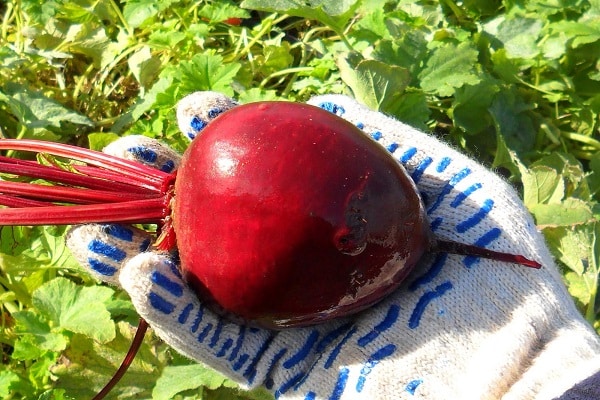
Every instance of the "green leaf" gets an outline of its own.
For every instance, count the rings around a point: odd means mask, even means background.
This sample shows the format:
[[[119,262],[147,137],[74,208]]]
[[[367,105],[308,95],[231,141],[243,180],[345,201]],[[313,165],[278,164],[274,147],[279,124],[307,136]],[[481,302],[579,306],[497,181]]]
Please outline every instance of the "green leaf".
[[[494,155],[494,159],[492,165],[495,168],[499,168],[498,167],[507,169],[511,174],[514,178],[521,179],[521,172],[522,170],[526,171],[527,170],[520,160],[515,152],[507,147],[504,139],[501,135],[497,134],[496,137],[496,151]]]
[[[283,13],[300,16],[308,16],[313,12],[321,12],[329,16],[339,16],[347,12],[357,5],[357,0],[309,0],[305,1],[299,0],[244,0],[241,5],[244,8]]]
[[[0,264],[3,270],[10,273],[27,274],[23,282],[33,279],[37,279],[36,275],[43,278],[44,269],[60,267],[75,270],[81,270],[78,264],[67,249],[64,240],[65,227],[48,226],[46,227],[0,227]],[[38,286],[31,286],[32,289]],[[58,263],[53,266],[53,262]]]
[[[285,42],[278,45],[268,45],[263,48],[263,54],[256,59],[262,64],[260,71],[266,75],[286,69],[293,63],[294,59],[292,55],[289,43]]]
[[[238,97],[238,101],[243,104],[248,103],[262,101],[270,101],[281,100],[281,99],[274,90],[267,90],[259,88],[253,88],[243,91]]]
[[[530,150],[534,145],[536,134],[532,120],[526,112],[532,109],[533,105],[526,103],[522,97],[512,88],[501,88],[500,92],[495,95],[489,110],[493,120],[497,133],[503,136],[508,148],[514,150],[518,153]]]
[[[563,20],[552,23],[550,27],[551,31],[558,35],[562,34],[568,38],[569,43],[572,48],[577,48],[583,45],[595,42],[600,40],[600,29],[597,22],[595,23],[583,23],[572,21]]]
[[[565,193],[565,189],[564,182],[562,178],[555,169],[547,166],[537,166],[527,170],[520,171],[524,190],[524,202],[527,207],[531,208],[539,204],[559,204],[563,198]]]
[[[140,27],[145,21],[154,16],[158,13],[159,9],[158,4],[155,2],[143,0],[128,0],[123,8],[123,15],[130,27],[135,28]]]
[[[165,49],[171,50],[172,49],[185,39],[187,35],[185,33],[176,31],[162,31],[158,30],[151,33],[149,37],[148,45],[154,48]]]
[[[157,381],[152,393],[153,399],[158,400],[164,399],[166,400],[171,399],[177,394],[183,391],[199,388],[216,389],[224,385],[233,385],[230,381],[221,374],[200,364],[194,364],[190,365],[170,366],[164,369],[162,374]]]
[[[116,120],[111,129],[112,134],[118,134],[123,132],[127,126],[138,120],[157,103],[157,98],[163,93],[171,88],[173,83],[173,77],[163,76],[156,81],[143,97],[139,98],[131,107]],[[174,101],[169,103],[170,107],[174,107],[175,103]]]
[[[72,53],[81,54],[91,57],[95,66],[100,66],[105,57],[105,53],[109,48],[111,42],[104,28],[93,24],[86,23],[86,24],[81,25],[81,29],[76,34],[69,38],[70,45],[66,48]],[[71,26],[69,30],[70,31],[74,28]]]
[[[52,389],[43,393],[39,396],[37,400],[75,400],[74,398],[67,396],[66,395],[66,391],[62,389]]]
[[[584,170],[582,165],[575,157],[569,154],[554,152],[549,155],[536,161],[531,167],[548,167],[554,169],[563,179],[565,188],[564,192],[565,198],[571,197],[588,201],[591,195],[588,183],[587,174]]]
[[[198,14],[207,20],[211,23],[217,23],[222,22],[230,18],[249,18],[250,14],[248,11],[241,9],[235,5],[224,2],[220,2],[217,4],[206,4],[199,10]]]
[[[90,287],[77,286],[69,280],[64,278],[56,278],[43,285],[33,293],[33,303],[46,318],[58,327],[69,331],[86,335],[100,342],[106,342],[115,338],[114,324],[104,303],[112,297],[114,291],[107,287],[96,286]]]
[[[341,76],[344,81],[352,90],[355,99],[373,109],[383,111],[401,97],[410,80],[408,72],[406,69],[396,66],[390,66],[375,60],[362,60],[355,64],[347,59],[341,59],[338,63],[340,68]]]
[[[135,329],[127,323],[121,322],[117,324],[117,333],[115,339],[107,343],[99,343],[84,335],[76,334],[72,337],[70,346],[62,355],[61,362],[51,368],[51,372],[59,378],[55,384],[56,388],[64,389],[67,395],[75,399],[88,399],[93,397],[111,378],[121,363],[132,341]],[[151,399],[151,390],[164,366],[168,357],[166,346],[158,341],[154,340],[148,335],[125,375],[111,393],[111,398],[126,399],[136,398],[143,399]]]
[[[585,305],[589,304],[591,295],[590,290],[591,286],[596,282],[596,280],[593,273],[579,274],[572,272],[567,272],[565,275],[569,292],[580,304]]]
[[[544,232],[548,242],[561,262],[572,271],[565,274],[568,285],[569,291],[579,302],[583,312],[590,325],[596,318],[596,300],[598,292],[598,288],[600,265],[599,266],[600,244],[598,238],[600,234],[600,221],[587,224],[570,227],[545,228]]]
[[[52,353],[48,352],[40,358],[36,360],[28,366],[27,371],[27,376],[31,382],[44,382],[49,380],[52,376],[51,367],[57,363],[58,353]]]
[[[541,45],[542,53],[545,58],[552,59],[557,59],[561,57],[565,52],[565,50],[568,45],[568,38],[566,34],[562,32],[557,32],[553,34],[546,36],[540,44]]]
[[[355,9],[359,4],[359,0],[309,0],[305,1],[301,0],[244,0],[241,4],[242,8],[281,13],[304,18],[317,20],[337,30],[341,30],[350,18]]]
[[[588,179],[590,186],[591,193],[597,195],[600,191],[600,152],[596,152],[592,157],[590,161],[590,168],[592,173]]]
[[[184,93],[190,93],[195,91],[208,90],[217,91],[233,97],[232,82],[241,65],[237,63],[224,63],[222,57],[218,55],[202,54],[197,54],[188,61],[182,61],[179,66],[165,72],[167,74],[172,77],[179,90]]]
[[[358,32],[364,34],[366,30],[369,37],[381,38],[390,39],[390,33],[387,27],[385,22],[386,14],[382,8],[377,8],[365,13],[364,17],[359,20],[355,26],[355,31],[352,36],[356,36],[356,28],[359,28]]]
[[[14,372],[7,370],[3,370],[5,371],[0,371],[0,398],[9,398],[10,395],[14,393],[12,387],[20,381],[20,377]]]
[[[382,40],[376,43],[372,56],[378,60],[391,65],[396,65],[408,69],[413,77],[418,75],[424,65],[422,65],[428,54],[427,44],[428,42],[423,32],[410,29],[405,32],[400,37],[393,40]]]
[[[496,51],[491,55],[491,59],[493,62],[492,68],[494,73],[507,83],[519,83],[522,69],[524,69],[521,60],[510,58],[508,57],[506,49],[502,48]]]
[[[66,2],[60,5],[59,12],[59,19],[66,19],[72,23],[82,23],[97,22],[97,16],[89,9],[79,4],[72,2]]]
[[[29,336],[25,340],[43,350],[57,351],[61,351],[65,349],[67,345],[66,337],[62,333],[53,332],[49,324],[40,316],[29,310],[15,312],[12,315],[16,322],[16,329],[17,333]]]
[[[532,58],[539,54],[540,49],[537,43],[543,24],[541,20],[532,18],[516,17],[503,20],[497,27],[496,37],[503,43],[509,57],[522,58]]]
[[[590,251],[592,247],[591,238],[592,238],[589,226],[564,226],[562,227],[551,227],[544,229],[544,234],[549,244],[551,244],[555,254],[561,262],[572,271],[581,276],[585,272],[589,265]]]
[[[149,88],[158,75],[161,65],[160,60],[156,57],[152,55],[149,46],[142,46],[139,50],[132,54],[128,59],[129,68],[136,79],[143,88]]]
[[[12,358],[16,360],[20,360],[24,361],[29,360],[34,360],[40,358],[47,351],[41,347],[36,339],[33,335],[24,334],[15,341],[12,354]],[[50,346],[52,351],[59,351],[64,349],[67,344],[59,346]],[[45,342],[49,342],[47,338]],[[64,342],[64,337],[61,336],[63,340]]]
[[[63,226],[46,226],[41,230],[42,234],[40,240],[49,257],[49,264],[56,268],[66,268],[75,270],[79,270],[80,268],[79,262],[74,258],[68,249],[64,238],[67,228]]]
[[[488,128],[492,123],[488,109],[491,105],[495,95],[500,89],[496,82],[489,80],[482,80],[478,85],[466,85],[457,90],[455,94],[454,106],[452,115],[455,125],[464,129],[469,134],[476,134]]]
[[[89,144],[89,148],[93,150],[100,151],[105,147],[120,137],[120,136],[114,133],[92,133],[87,136]]]
[[[537,204],[531,207],[530,210],[534,216],[538,227],[543,228],[549,226],[564,226],[584,224],[593,221],[593,213],[588,203],[582,200],[573,198],[569,198],[559,203],[543,204]]]
[[[58,102],[43,95],[42,93],[30,90],[19,84],[10,83],[5,86],[6,96],[0,92],[0,102],[6,102],[16,117],[25,125],[29,128],[44,128],[49,127],[60,128],[62,123],[67,122],[81,125],[92,126],[93,122],[85,116],[67,108]]]
[[[426,66],[418,76],[421,80],[420,85],[424,91],[433,93],[443,97],[452,96],[457,88],[467,85],[474,85],[480,82],[480,77],[474,67],[477,63],[478,51],[468,42],[464,42],[459,44],[450,43],[446,43],[433,50],[433,53],[427,62]]]
[[[425,131],[428,130],[427,122],[430,118],[431,112],[428,107],[426,95],[420,91],[415,92],[405,92],[391,103],[387,103],[382,111],[391,115],[403,122],[411,126]]]
[[[545,17],[551,16],[557,14],[563,14],[571,12],[581,12],[586,9],[586,3],[579,0],[530,0],[525,5],[527,11],[535,12],[537,15]]]

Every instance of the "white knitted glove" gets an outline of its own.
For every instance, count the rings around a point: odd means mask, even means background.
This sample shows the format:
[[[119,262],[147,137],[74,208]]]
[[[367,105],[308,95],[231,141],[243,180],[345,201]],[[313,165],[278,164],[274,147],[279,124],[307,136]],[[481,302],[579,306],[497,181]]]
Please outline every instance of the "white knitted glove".
[[[103,280],[124,287],[140,314],[163,340],[188,357],[210,365],[246,387],[264,385],[280,398],[303,399],[550,399],[560,395],[575,384],[600,370],[600,339],[581,318],[565,288],[541,236],[516,193],[501,178],[431,136],[364,107],[344,96],[330,95],[313,98],[310,102],[353,122],[389,150],[407,168],[423,196],[434,234],[441,238],[523,255],[543,263],[541,271],[491,260],[445,254],[426,256],[403,285],[379,304],[355,316],[307,328],[291,329],[277,332],[245,327],[228,322],[202,306],[182,279],[170,255],[146,251],[150,238],[143,232],[121,225],[86,225],[75,228],[69,236],[69,246],[83,264]],[[192,94],[181,102],[178,115],[182,132],[192,138],[214,117],[236,103],[215,93]],[[177,164],[177,157],[149,144],[126,138],[109,149],[158,167]]]

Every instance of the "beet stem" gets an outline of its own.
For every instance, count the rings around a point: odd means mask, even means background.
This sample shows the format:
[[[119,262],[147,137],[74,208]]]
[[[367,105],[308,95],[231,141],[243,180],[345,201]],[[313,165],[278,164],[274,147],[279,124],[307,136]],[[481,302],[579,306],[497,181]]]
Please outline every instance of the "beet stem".
[[[85,175],[89,178],[99,179],[99,181],[110,181],[110,188],[106,187],[106,182],[104,185],[104,190],[123,191],[129,191],[133,190],[140,193],[156,192],[156,188],[148,188],[141,186],[139,182],[134,178],[125,177],[118,172],[102,169],[102,178],[96,177],[98,167],[83,165],[73,165],[72,168],[78,172]],[[118,186],[122,184],[122,187]]]
[[[519,264],[528,267],[537,269],[541,268],[542,265],[536,261],[527,258],[521,255],[516,255],[508,253],[494,251],[492,250],[472,245],[452,241],[438,240],[434,249],[436,251],[447,252],[447,253],[479,257],[506,262]]]
[[[18,176],[24,176],[47,180],[52,182],[61,183],[95,189],[144,193],[156,192],[156,189],[150,189],[140,186],[139,182],[126,178],[119,174],[115,174],[107,170],[101,170],[102,178],[93,176],[94,173],[99,174],[100,170],[98,167],[88,167],[87,174],[77,173],[50,166],[42,165],[32,161],[21,160],[0,156],[0,172],[12,174]],[[85,166],[72,166],[77,170]]]
[[[29,199],[24,199],[19,197],[6,195],[0,193],[0,205],[16,208],[34,207],[47,206],[48,204],[47,202],[43,202]]]
[[[169,211],[166,196],[142,200],[135,200],[104,204],[94,204],[63,206],[58,205],[21,208],[0,208],[0,226],[35,225],[65,225],[89,223],[115,223],[120,222],[127,223],[157,223],[168,215]]]
[[[108,382],[99,393],[94,396],[93,400],[102,400],[116,385],[122,378],[132,363],[141,346],[143,339],[148,328],[148,323],[142,318],[140,318],[135,335],[131,343],[127,353],[118,369]]]
[[[99,152],[70,145],[58,143],[35,140],[19,139],[0,139],[0,150],[10,150],[45,153],[61,157],[65,157],[116,172],[125,176],[135,179],[141,185],[147,185],[147,187],[163,191],[165,182],[169,180],[172,175],[137,162],[127,160]],[[97,177],[103,177],[99,168]]]
[[[0,193],[9,194],[35,199],[45,199],[57,202],[65,202],[79,204],[109,203],[154,198],[162,196],[158,193],[150,194],[143,194],[90,189],[56,186],[28,183],[0,181]]]

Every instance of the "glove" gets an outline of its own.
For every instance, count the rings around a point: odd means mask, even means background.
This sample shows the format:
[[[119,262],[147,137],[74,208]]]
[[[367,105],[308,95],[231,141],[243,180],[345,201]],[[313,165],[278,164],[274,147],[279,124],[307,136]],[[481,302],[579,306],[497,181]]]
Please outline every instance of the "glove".
[[[309,101],[352,122],[386,148],[409,171],[424,199],[433,232],[437,237],[526,256],[543,264],[541,271],[487,259],[441,253],[427,255],[398,290],[371,308],[353,316],[310,327],[271,331],[238,325],[216,315],[202,305],[183,280],[172,255],[151,250],[148,233],[124,225],[84,225],[73,228],[68,237],[68,246],[81,263],[100,279],[127,290],[138,312],[164,341],[188,357],[211,366],[247,388],[263,385],[279,399],[549,399],[559,396],[579,382],[600,371],[600,338],[583,320],[570,297],[540,233],[515,192],[501,178],[431,136],[367,108],[344,96],[325,94]],[[178,107],[178,122],[183,134],[192,139],[218,114],[236,105],[232,100],[216,93],[204,92],[187,96]],[[161,168],[178,163],[178,156],[148,140],[129,136],[109,146],[109,152]]]

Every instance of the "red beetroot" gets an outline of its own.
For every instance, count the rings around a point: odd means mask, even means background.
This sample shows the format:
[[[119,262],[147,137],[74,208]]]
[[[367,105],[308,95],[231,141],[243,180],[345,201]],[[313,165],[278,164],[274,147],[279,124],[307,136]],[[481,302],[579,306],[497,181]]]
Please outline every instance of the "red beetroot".
[[[180,251],[181,265],[187,279],[202,297],[229,313],[268,327],[296,326],[313,323],[354,312],[370,306],[398,286],[432,243],[424,211],[415,187],[403,168],[381,147],[348,122],[328,112],[309,105],[281,103],[263,103],[239,106],[213,121],[185,153],[175,186],[174,226]]]
[[[62,185],[53,187],[0,180],[0,203],[13,208],[0,209],[0,225],[67,224],[90,222],[158,222],[164,232],[157,247],[168,251],[173,245],[173,226],[185,277],[201,298],[214,305],[217,310],[254,324],[272,328],[306,325],[353,313],[371,305],[396,288],[426,251],[440,250],[470,254],[538,267],[537,263],[516,255],[500,253],[452,242],[436,242],[430,233],[421,201],[414,185],[402,167],[381,147],[348,122],[328,112],[312,106],[295,103],[267,102],[239,106],[221,115],[211,122],[185,153],[177,176],[99,153],[61,144],[22,140],[0,140],[0,148],[48,153],[83,161],[88,165],[74,165],[70,171],[29,161],[0,157],[0,172],[44,178]],[[71,204],[67,212],[52,201]]]

